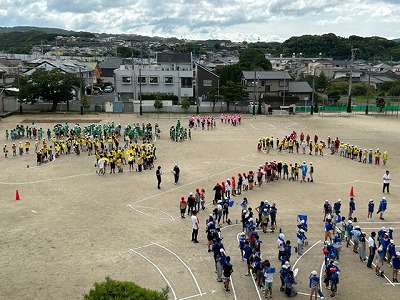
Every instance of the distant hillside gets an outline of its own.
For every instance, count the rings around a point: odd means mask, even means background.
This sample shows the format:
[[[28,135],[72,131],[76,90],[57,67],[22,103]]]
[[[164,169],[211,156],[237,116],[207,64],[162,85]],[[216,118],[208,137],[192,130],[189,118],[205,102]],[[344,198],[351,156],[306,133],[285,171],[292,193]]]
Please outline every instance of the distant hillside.
[[[96,36],[92,33],[80,31],[80,32],[73,31],[56,28],[39,27],[31,26],[17,26],[13,27],[0,27],[0,34],[4,33],[23,32],[37,31],[47,33],[45,34],[50,34],[68,36],[72,35],[77,36],[84,36],[89,37],[89,36],[93,37]]]
[[[393,39],[393,41],[398,42],[400,42],[400,38],[396,39]]]
[[[40,27],[28,26],[16,26],[14,27],[0,27],[0,33],[20,32],[28,32],[33,30],[37,31],[41,31],[50,34],[69,35],[74,31],[63,30],[65,29],[53,28]]]

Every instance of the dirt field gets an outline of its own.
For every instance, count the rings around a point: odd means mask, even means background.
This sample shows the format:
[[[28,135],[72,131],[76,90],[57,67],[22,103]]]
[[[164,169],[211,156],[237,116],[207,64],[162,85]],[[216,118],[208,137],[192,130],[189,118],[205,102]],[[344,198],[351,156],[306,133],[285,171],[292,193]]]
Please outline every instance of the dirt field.
[[[163,133],[161,139],[156,141],[158,159],[155,164],[163,167],[164,173],[161,191],[156,188],[155,170],[129,173],[127,166],[122,174],[95,175],[95,158],[86,154],[63,156],[51,163],[36,167],[34,154],[5,158],[1,153],[0,194],[0,299],[80,299],[94,284],[108,276],[120,280],[133,281],[145,287],[159,289],[171,285],[170,299],[260,299],[251,278],[245,276],[245,262],[240,262],[236,238],[242,227],[234,221],[240,218],[240,206],[235,204],[229,213],[234,224],[222,227],[223,241],[234,267],[232,292],[225,294],[221,284],[216,281],[212,255],[207,253],[204,221],[213,205],[199,215],[201,223],[199,244],[190,243],[191,228],[190,219],[179,219],[179,199],[181,195],[187,196],[198,187],[206,189],[207,203],[212,202],[214,184],[242,172],[247,172],[268,161],[281,160],[288,163],[312,161],[315,167],[315,183],[290,182],[281,180],[246,193],[252,207],[266,199],[277,204],[278,211],[277,223],[294,245],[296,241],[296,218],[299,213],[308,215],[309,230],[308,234],[309,244],[304,255],[298,259],[293,252],[292,261],[299,269],[297,291],[308,294],[308,274],[313,270],[320,272],[323,261],[322,248],[323,238],[322,205],[326,198],[332,203],[340,197],[343,201],[343,211],[347,212],[350,186],[354,186],[359,224],[368,233],[383,227],[395,227],[394,238],[400,244],[400,205],[398,199],[399,157],[398,152],[399,119],[395,117],[319,115],[269,116],[246,117],[237,128],[217,121],[217,129],[210,131],[192,130],[192,140],[179,143],[172,142],[168,137],[169,128],[180,118],[186,127],[187,116],[163,116],[158,121],[156,115],[139,118],[135,115],[114,115],[102,114],[89,116],[55,115],[27,115],[10,117],[0,121],[0,143],[5,144],[5,129],[12,129],[17,124],[29,125],[32,120],[46,130],[53,127],[55,122],[84,123],[99,119],[101,123],[109,121],[124,124],[135,122],[158,122]],[[283,152],[278,154],[275,148],[270,154],[256,153],[257,139],[264,136],[282,137],[294,130],[325,139],[330,136],[363,148],[388,150],[389,158],[387,167],[358,163],[335,155],[313,156]],[[349,248],[341,251],[340,265],[341,271],[338,298],[345,299],[380,299],[383,291],[386,299],[396,299],[400,287],[383,278],[375,277],[374,271],[367,268]],[[367,202],[372,197],[377,205],[382,195],[382,175],[387,168],[391,171],[392,181],[385,221],[367,222]],[[276,241],[276,234],[261,235],[263,257],[270,259],[273,265],[278,268]],[[275,274],[273,291],[275,300],[287,298],[279,290],[279,276]],[[179,185],[174,185],[171,170],[175,163],[182,169]],[[385,273],[391,281],[391,268],[384,266]],[[14,201],[16,189],[21,197],[21,201]],[[308,295],[298,294],[297,299],[308,299]],[[235,203],[243,199],[236,197]]]

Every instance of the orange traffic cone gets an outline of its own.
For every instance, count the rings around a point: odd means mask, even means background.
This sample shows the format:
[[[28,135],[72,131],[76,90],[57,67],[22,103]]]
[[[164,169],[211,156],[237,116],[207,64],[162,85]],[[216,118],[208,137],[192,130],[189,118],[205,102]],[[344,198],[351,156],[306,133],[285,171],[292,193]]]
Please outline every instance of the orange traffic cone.
[[[354,197],[354,191],[353,186],[351,186],[349,194],[350,197]]]
[[[17,189],[16,191],[15,200],[18,201],[16,200],[21,200],[19,195],[19,191]]]

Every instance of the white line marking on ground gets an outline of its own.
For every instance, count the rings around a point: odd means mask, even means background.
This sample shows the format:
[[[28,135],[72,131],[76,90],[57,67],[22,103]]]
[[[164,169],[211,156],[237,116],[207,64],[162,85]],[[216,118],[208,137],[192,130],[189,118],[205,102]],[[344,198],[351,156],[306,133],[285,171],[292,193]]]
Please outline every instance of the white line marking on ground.
[[[131,248],[128,250],[132,251],[147,247],[155,245],[152,243],[148,244],[146,244],[135,248]]]
[[[32,211],[31,212],[36,213],[38,212],[34,210],[30,210]]]
[[[321,243],[321,240],[319,240],[316,242],[309,248],[300,256],[297,259],[293,265],[292,269],[295,269],[295,267],[301,258],[309,251],[315,246],[320,243]]]
[[[199,296],[203,297],[202,296],[207,293],[201,293],[203,294],[198,294],[182,298],[178,299],[180,300],[184,300],[194,298]]]
[[[52,178],[34,181],[26,182],[0,182],[0,184],[7,185],[24,185],[40,183],[58,180],[68,179],[82,176],[86,176],[95,175],[95,174],[91,172],[92,173],[87,173],[72,175],[61,177]]]
[[[154,266],[158,271],[166,282],[170,289],[172,293],[175,300],[177,300],[177,297],[175,291],[170,283],[166,277],[163,273],[158,266],[149,259],[140,253],[134,250],[129,250],[135,253],[140,256]]]
[[[383,277],[393,286],[395,286],[393,282],[384,274],[383,273]],[[350,244],[354,245],[353,241],[351,240],[350,239]],[[376,266],[376,265],[373,261],[372,264],[375,268]],[[338,230],[340,229],[336,226],[334,227]]]
[[[230,279],[233,295],[235,300],[237,300],[237,297],[233,282],[233,279],[231,275]]]
[[[135,211],[147,216],[152,217],[154,217],[154,215],[151,215],[141,211],[141,210],[138,209],[129,204],[130,205],[126,205],[129,206],[131,209],[135,210]],[[172,219],[170,218],[158,217],[158,219],[168,220],[173,221],[175,221],[171,215]]]
[[[169,190],[164,191],[160,193],[147,197],[132,203],[131,203],[126,206],[136,205],[134,204],[140,203],[145,201],[162,195],[168,193],[182,188],[187,186],[192,185],[198,182],[203,181],[210,178],[220,175],[238,168],[239,167],[244,166],[242,165],[237,165],[239,166],[229,169],[225,170],[221,172],[205,177],[198,180],[193,181],[189,183],[173,188]]]
[[[250,275],[250,277],[251,277],[256,290],[257,294],[259,298],[259,300],[262,300],[262,298],[260,294],[259,290],[256,283],[254,279],[254,276]],[[237,240],[239,243],[239,239],[240,233],[237,233]],[[238,224],[233,224],[236,225],[240,225]],[[232,226],[234,225],[229,225]]]
[[[193,273],[186,263],[175,253],[169,249],[157,243],[154,243],[154,245],[156,245],[160,247],[173,255],[186,267],[192,277],[193,281],[194,281],[196,286],[198,290],[200,295],[206,294],[202,292],[198,282]]]

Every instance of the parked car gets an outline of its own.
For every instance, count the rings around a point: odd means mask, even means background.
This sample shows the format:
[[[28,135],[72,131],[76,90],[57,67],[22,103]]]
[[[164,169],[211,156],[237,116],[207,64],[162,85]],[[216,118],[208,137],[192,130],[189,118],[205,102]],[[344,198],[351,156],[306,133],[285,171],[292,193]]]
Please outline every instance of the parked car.
[[[112,93],[113,91],[113,90],[112,86],[107,86],[104,88],[104,92],[107,93]]]

